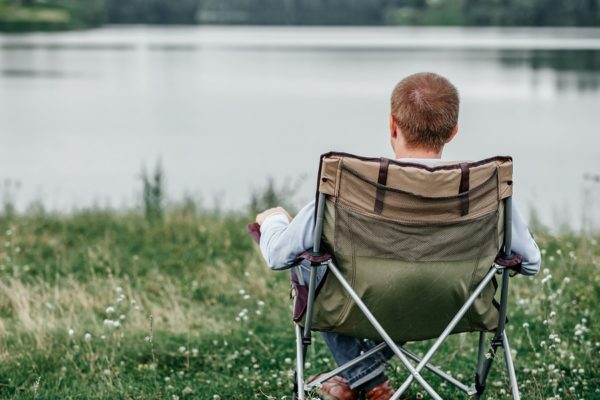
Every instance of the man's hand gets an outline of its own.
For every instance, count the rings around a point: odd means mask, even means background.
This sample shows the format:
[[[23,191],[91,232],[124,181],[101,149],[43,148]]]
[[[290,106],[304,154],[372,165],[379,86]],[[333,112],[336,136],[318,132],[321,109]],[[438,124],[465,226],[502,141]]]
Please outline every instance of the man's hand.
[[[268,209],[257,215],[255,221],[260,225],[262,225],[266,218],[272,215],[278,214],[282,214],[283,215],[291,222],[292,218],[289,214],[284,208],[280,207],[276,207],[274,208]]]

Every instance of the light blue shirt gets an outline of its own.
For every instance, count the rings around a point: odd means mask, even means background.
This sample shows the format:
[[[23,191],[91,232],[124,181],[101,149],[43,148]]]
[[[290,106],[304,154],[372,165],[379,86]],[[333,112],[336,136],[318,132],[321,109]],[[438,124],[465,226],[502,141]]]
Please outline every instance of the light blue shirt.
[[[261,226],[260,248],[264,258],[271,269],[278,270],[289,268],[300,254],[307,250],[312,248],[314,241],[314,222],[315,202],[312,201],[300,210],[290,223],[284,214],[275,214],[267,217]],[[539,249],[513,199],[512,206],[512,251],[522,256],[522,275],[534,275],[540,270],[541,256]],[[435,163],[436,160],[409,159],[413,162]]]

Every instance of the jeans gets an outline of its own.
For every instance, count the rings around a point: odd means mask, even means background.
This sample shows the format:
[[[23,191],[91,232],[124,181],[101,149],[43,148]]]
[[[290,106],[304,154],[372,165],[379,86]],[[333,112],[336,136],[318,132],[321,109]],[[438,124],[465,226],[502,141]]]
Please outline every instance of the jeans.
[[[321,336],[328,347],[337,365],[339,366],[359,356],[379,344],[374,341],[331,332],[320,332]],[[388,361],[393,356],[393,352],[388,346],[356,364],[341,374],[348,382],[351,388],[355,388],[362,385],[383,374]],[[309,283],[310,264],[300,264],[304,283],[307,287]],[[317,284],[323,279],[326,271],[325,267],[319,267],[317,270]]]

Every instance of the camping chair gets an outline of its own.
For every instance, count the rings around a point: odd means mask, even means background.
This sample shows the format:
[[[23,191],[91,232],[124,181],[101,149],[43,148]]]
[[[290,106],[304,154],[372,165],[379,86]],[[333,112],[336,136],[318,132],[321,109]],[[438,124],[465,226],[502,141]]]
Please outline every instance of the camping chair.
[[[520,258],[511,252],[511,228],[512,162],[511,157],[497,157],[475,162],[442,163],[429,166],[380,158],[365,158],[343,153],[328,153],[321,156],[315,211],[315,235],[314,248],[300,257],[298,261],[311,266],[308,287],[304,286],[299,266],[292,267],[296,344],[295,399],[303,400],[307,392],[388,346],[410,373],[391,399],[397,400],[415,380],[433,399],[443,399],[423,377],[422,370],[427,369],[471,396],[480,399],[496,352],[501,346],[505,358],[513,399],[520,399],[513,362],[505,329],[509,276],[520,268]],[[382,342],[367,352],[308,383],[304,379],[304,366],[312,330],[335,332]],[[449,335],[460,332],[479,332],[479,347],[474,385],[464,384],[429,362]],[[435,342],[422,358],[397,343],[434,339]],[[497,288],[495,274],[502,274],[500,303],[493,299]],[[326,275],[317,287],[317,268],[326,268]],[[485,332],[493,332],[491,343],[487,347]]]

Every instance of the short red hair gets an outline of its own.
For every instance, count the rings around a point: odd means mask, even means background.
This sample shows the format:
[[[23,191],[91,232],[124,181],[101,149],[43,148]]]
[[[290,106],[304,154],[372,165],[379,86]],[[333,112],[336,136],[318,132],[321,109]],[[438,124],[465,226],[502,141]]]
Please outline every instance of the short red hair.
[[[458,122],[459,106],[459,95],[455,86],[445,78],[437,74],[426,72],[411,75],[405,78],[396,85],[391,95],[391,113],[396,123],[400,128],[408,146],[426,148],[439,151],[449,139]]]

